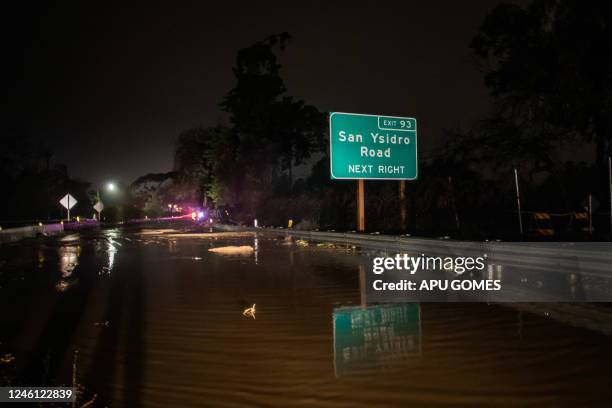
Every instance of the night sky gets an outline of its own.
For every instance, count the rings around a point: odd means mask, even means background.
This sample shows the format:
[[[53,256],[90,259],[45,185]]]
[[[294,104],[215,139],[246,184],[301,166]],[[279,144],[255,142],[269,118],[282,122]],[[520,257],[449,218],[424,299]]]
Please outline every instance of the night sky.
[[[288,31],[294,38],[281,58],[288,94],[305,100],[322,110],[414,116],[419,120],[419,154],[425,156],[435,148],[444,127],[467,126],[487,112],[490,102],[468,45],[486,14],[498,3],[494,0],[463,1],[345,2],[222,2],[212,5],[204,1],[185,3],[170,2],[157,6],[136,6],[117,3],[98,2],[77,6],[60,3],[29,3],[6,14],[12,66],[17,68],[7,83],[9,131],[28,134],[45,139],[55,152],[54,161],[67,164],[71,176],[98,183],[111,179],[128,183],[144,173],[171,171],[175,138],[183,130],[196,125],[208,126],[225,119],[217,104],[234,83],[231,69],[237,51],[275,32]]]

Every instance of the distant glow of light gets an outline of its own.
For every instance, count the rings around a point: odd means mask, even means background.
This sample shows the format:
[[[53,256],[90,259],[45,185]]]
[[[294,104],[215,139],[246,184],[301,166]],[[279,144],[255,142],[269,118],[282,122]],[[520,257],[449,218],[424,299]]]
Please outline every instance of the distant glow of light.
[[[191,213],[191,217],[193,221],[194,220],[195,222],[197,215],[197,214],[195,211]]]
[[[107,190],[111,192],[115,191],[116,187],[114,183],[113,182],[109,182],[107,185]]]
[[[197,215],[197,219],[199,220],[203,218],[204,218],[204,212],[202,211],[198,211]]]

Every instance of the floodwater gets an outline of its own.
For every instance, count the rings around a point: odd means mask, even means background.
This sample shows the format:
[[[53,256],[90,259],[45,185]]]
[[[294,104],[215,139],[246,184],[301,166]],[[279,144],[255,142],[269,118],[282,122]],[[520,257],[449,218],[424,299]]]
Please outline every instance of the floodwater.
[[[369,304],[360,285],[357,249],[325,248],[312,243],[288,241],[274,235],[180,235],[180,231],[111,229],[76,233],[0,246],[0,358],[0,385],[71,385],[74,379],[80,390],[80,404],[93,400],[93,407],[277,407],[300,406],[326,407],[487,406],[520,407],[608,406],[612,394],[612,344],[610,336],[505,306],[481,304]]]

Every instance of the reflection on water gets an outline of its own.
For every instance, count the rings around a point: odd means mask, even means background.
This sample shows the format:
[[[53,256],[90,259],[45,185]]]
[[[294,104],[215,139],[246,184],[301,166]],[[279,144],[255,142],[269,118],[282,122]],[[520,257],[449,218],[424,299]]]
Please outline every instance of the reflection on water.
[[[61,277],[56,284],[55,287],[58,292],[65,292],[77,283],[78,283],[78,278],[72,277],[74,272],[79,263],[79,258],[81,251],[81,245],[71,243],[69,244],[58,247],[59,270],[61,274]],[[79,240],[70,240],[73,242]]]
[[[390,363],[421,356],[421,320],[420,305],[413,303],[399,303],[400,304],[377,305],[365,307],[349,307],[335,308],[333,314],[334,364],[336,377],[345,374],[353,369],[366,365],[370,370],[373,366],[384,367]]]
[[[44,245],[43,247],[42,245],[37,248],[37,268],[39,269],[43,268],[45,261],[46,257],[45,256]]]
[[[115,256],[118,251],[118,247],[120,247],[121,243],[117,241],[118,234],[118,230],[113,230],[105,232],[106,241],[106,245],[107,263],[101,270],[100,274],[104,273],[110,275],[113,269],[115,262]]]
[[[66,245],[58,248],[59,258],[59,268],[63,279],[72,275],[73,272],[77,266],[81,248],[79,245]]]
[[[35,273],[24,273],[24,279],[0,280],[0,353],[14,354],[17,373],[39,385],[42,371],[57,384],[71,383],[73,350],[79,350],[79,382],[98,397],[95,406],[164,407],[307,406],[320,407],[495,406],[507,407],[604,406],[612,397],[608,360],[612,361],[609,337],[599,331],[579,329],[612,320],[600,309],[579,316],[568,306],[565,316],[574,315],[577,328],[534,313],[485,304],[461,304],[411,303],[375,304],[366,296],[365,271],[353,252],[318,248],[268,235],[250,236],[179,237],[103,230],[63,239],[46,239],[42,253],[25,243],[21,255]],[[218,256],[208,248],[253,245],[253,256]],[[54,287],[60,274],[63,281],[80,279],[79,284],[59,294]],[[0,260],[15,257],[15,247],[0,248]],[[568,284],[585,284],[580,274],[568,278]],[[504,280],[515,271],[503,266]],[[501,274],[497,264],[485,273]],[[113,273],[99,277],[100,269]],[[44,366],[49,352],[51,364]]]
[[[254,261],[256,265],[259,264],[258,254],[259,250],[259,243],[257,234],[255,234],[254,237],[253,245],[254,255]]]
[[[167,240],[168,246],[168,251],[173,254],[177,252],[177,240],[172,238]]]

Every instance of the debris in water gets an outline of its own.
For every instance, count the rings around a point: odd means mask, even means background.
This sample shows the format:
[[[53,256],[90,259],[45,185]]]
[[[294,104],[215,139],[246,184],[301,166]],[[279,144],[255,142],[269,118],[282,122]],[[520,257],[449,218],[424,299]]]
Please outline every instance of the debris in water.
[[[55,286],[56,290],[59,292],[64,292],[66,291],[76,284],[78,282],[77,278],[72,280],[60,280]]]
[[[305,247],[309,245],[308,241],[301,239],[300,239],[296,241],[296,245],[303,247]]]
[[[248,316],[253,318],[253,319],[257,318],[255,317],[256,309],[256,304],[253,304],[252,307],[248,308],[243,311],[243,316]]]
[[[330,243],[324,242],[326,243],[319,243],[318,242],[317,247],[328,248],[336,248],[336,245],[332,244],[334,243]]]
[[[15,361],[15,357],[11,354],[9,353],[7,353],[1,356],[0,357],[0,363],[6,364],[10,364],[14,362]]]
[[[244,245],[246,246],[230,246],[211,248],[208,251],[220,254],[233,255],[248,255],[252,254],[254,250],[252,246]]]
[[[181,230],[171,229],[153,229],[149,230],[145,230],[138,233],[141,235],[161,235],[171,233],[179,233],[180,231]]]
[[[204,232],[188,233],[190,232],[174,233],[170,233],[162,234],[166,237],[173,238],[231,238],[252,237],[255,237],[255,232],[218,232],[216,233]]]

